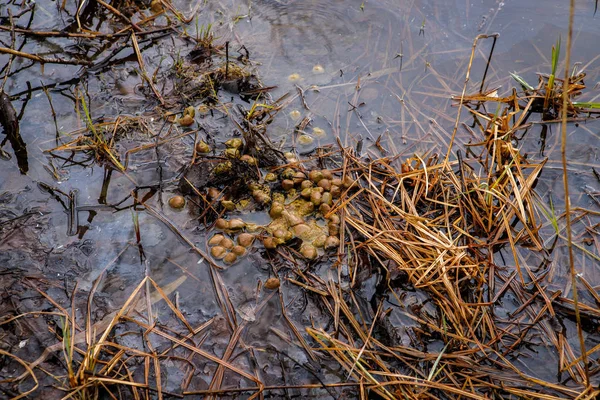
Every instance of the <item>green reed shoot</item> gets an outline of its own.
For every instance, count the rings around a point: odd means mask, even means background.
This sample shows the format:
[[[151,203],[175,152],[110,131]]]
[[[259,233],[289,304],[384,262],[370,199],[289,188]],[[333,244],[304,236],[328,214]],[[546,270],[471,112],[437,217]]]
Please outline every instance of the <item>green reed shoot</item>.
[[[535,89],[534,87],[529,84],[521,77],[515,73],[510,73],[511,77],[520,84],[524,91],[534,91]]]
[[[549,103],[550,98],[554,96],[554,89],[555,77],[558,65],[560,53],[561,37],[557,39],[556,45],[552,46],[551,72],[550,76],[549,76],[547,85],[546,90],[546,94],[544,104],[544,110],[547,110]]]

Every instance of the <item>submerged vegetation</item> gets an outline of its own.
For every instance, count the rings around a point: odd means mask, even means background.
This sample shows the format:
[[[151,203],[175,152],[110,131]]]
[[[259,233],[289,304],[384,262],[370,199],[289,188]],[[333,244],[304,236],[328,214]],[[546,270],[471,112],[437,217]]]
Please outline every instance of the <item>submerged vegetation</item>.
[[[47,270],[9,270],[1,314],[0,391],[9,398],[50,396],[63,399],[245,398],[280,397],[416,399],[591,398],[598,397],[599,286],[582,273],[560,282],[561,268],[599,267],[596,212],[580,207],[560,212],[555,206],[556,195],[535,190],[547,165],[544,136],[538,157],[522,150],[519,142],[534,125],[591,121],[599,107],[594,101],[576,101],[584,93],[586,74],[565,62],[565,78],[559,78],[561,39],[552,49],[550,72],[533,85],[516,73],[511,75],[519,86],[502,95],[497,88],[484,90],[487,71],[494,61],[490,52],[481,78],[472,78],[473,59],[485,39],[496,41],[497,35],[479,35],[473,44],[461,94],[454,92],[453,132],[444,132],[444,153],[395,151],[382,135],[373,138],[360,113],[361,79],[338,85],[351,88],[348,106],[373,141],[337,136],[333,143],[322,144],[327,131],[314,123],[308,91],[318,93],[322,86],[301,87],[301,73],[285,74],[283,80],[295,88],[276,99],[244,45],[233,47],[231,37],[219,38],[213,22],[199,23],[198,12],[205,2],[199,0],[186,15],[169,0],[57,3],[57,14],[73,15],[72,26],[62,31],[36,31],[16,24],[10,11],[2,27],[13,36],[5,73],[8,80],[14,59],[28,59],[37,63],[82,64],[95,74],[111,74],[110,61],[125,47],[136,66],[117,78],[119,92],[132,75],[141,82],[127,96],[143,98],[143,113],[101,114],[84,71],[70,93],[78,128],[63,133],[52,108],[56,136],[39,142],[52,185],[40,179],[35,186],[67,217],[66,234],[50,229],[44,240],[69,237],[68,245],[37,252]],[[95,221],[107,214],[121,225],[125,213],[132,230],[116,252],[108,244],[102,250],[111,256],[105,265],[73,264],[67,272],[56,270],[70,250],[89,257],[87,241]],[[78,40],[81,47],[117,46],[107,58],[49,58],[17,50],[16,36],[56,37]],[[103,170],[102,186],[97,193],[85,184],[85,196],[68,187],[69,172]],[[11,143],[22,142],[11,98],[2,92],[0,118]],[[58,216],[43,209],[0,220],[0,233],[8,237],[29,219]],[[181,42],[158,62],[149,64],[145,47],[169,34]],[[553,262],[552,255],[565,245],[582,253],[581,267]],[[532,372],[532,360],[537,354],[552,360],[553,379]],[[291,118],[292,126],[280,137],[272,133],[277,118]],[[576,241],[571,236],[571,222],[583,224]],[[325,64],[313,64],[313,75],[327,75]],[[98,31],[90,28],[100,18],[112,22]],[[409,101],[397,95],[403,120]],[[234,26],[242,18],[237,14],[226,21]],[[301,104],[302,112],[291,109],[292,100]],[[174,249],[181,244],[185,249],[181,258]],[[366,78],[377,79],[385,74],[373,72]],[[152,246],[155,235],[164,247]],[[88,215],[87,222],[79,221],[80,212]],[[417,36],[424,36],[425,18]],[[97,194],[97,204],[85,203]],[[51,106],[53,97],[43,89]]]

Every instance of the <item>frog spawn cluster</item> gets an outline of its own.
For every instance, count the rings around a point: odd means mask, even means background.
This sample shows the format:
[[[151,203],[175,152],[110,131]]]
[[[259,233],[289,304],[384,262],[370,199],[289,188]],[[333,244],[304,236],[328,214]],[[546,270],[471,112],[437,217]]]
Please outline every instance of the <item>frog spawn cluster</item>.
[[[238,218],[227,219],[219,218],[214,225],[217,229],[229,234],[231,238],[218,233],[208,241],[211,251],[211,255],[227,264],[233,264],[247,253],[256,236],[249,232],[262,231],[262,244],[267,249],[275,249],[295,238],[301,239],[300,254],[308,260],[315,259],[323,251],[339,247],[340,218],[332,209],[333,203],[346,190],[354,186],[354,182],[349,177],[343,180],[337,177],[329,170],[312,170],[307,174],[297,169],[287,168],[279,176],[269,172],[264,178],[264,183],[249,183],[248,188],[255,202],[263,207],[270,204],[269,215],[271,219],[269,224],[262,227],[246,223]],[[228,204],[223,204],[226,209],[231,209],[230,200],[224,200]],[[271,185],[278,190],[271,191]]]
[[[212,236],[208,243],[211,255],[214,259],[222,260],[225,264],[229,265],[233,264],[246,255],[249,249],[252,245],[255,239],[255,236],[249,233],[244,232],[237,235],[235,241],[224,235],[219,233]],[[237,227],[241,227],[245,226],[244,222],[239,219],[234,219],[230,221],[219,219],[219,224],[224,230],[229,229],[230,224]]]
[[[273,249],[295,237],[302,240],[300,252],[305,258],[312,259],[317,257],[319,249],[333,249],[339,246],[340,217],[331,211],[334,200],[340,197],[343,189],[352,186],[352,181],[347,179],[345,183],[340,179],[335,177],[331,170],[311,170],[307,176],[304,172],[288,168],[281,175],[281,187],[285,192],[287,196],[280,193],[273,195],[273,199],[269,213],[272,220],[267,229],[271,236],[265,238],[263,242],[264,248]],[[326,221],[325,225],[319,224],[317,219],[319,215]]]
[[[243,141],[239,138],[233,138],[225,142],[226,147],[222,155],[230,159],[238,159],[252,166],[257,165],[257,160],[249,155],[241,155],[241,150],[243,146]],[[201,140],[196,144],[195,148],[197,153],[204,154],[210,153],[212,149],[205,141]],[[225,161],[225,162],[218,164],[215,171],[218,174],[228,172],[231,168],[231,161]]]

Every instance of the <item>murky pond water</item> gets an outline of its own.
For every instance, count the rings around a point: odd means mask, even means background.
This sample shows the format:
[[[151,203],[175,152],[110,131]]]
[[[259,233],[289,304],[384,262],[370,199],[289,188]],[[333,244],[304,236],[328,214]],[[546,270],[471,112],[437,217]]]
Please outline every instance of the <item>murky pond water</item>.
[[[551,48],[560,36],[565,49],[568,7],[564,1],[358,1],[273,0],[173,1],[173,7],[192,20],[184,25],[168,13],[143,26],[145,31],[171,24],[175,27],[137,35],[143,72],[129,32],[110,36],[123,21],[108,14],[107,9],[81,1],[81,24],[102,34],[94,39],[65,35],[77,31],[77,2],[40,0],[35,3],[13,1],[0,6],[0,25],[12,24],[32,32],[64,32],[55,38],[20,32],[13,46],[7,29],[0,31],[1,47],[50,58],[90,60],[93,67],[36,62],[20,56],[13,59],[4,88],[17,112],[26,155],[3,140],[0,180],[0,247],[2,299],[0,316],[55,310],[57,305],[70,310],[72,298],[78,300],[72,311],[83,328],[90,291],[92,322],[107,320],[126,303],[145,276],[167,290],[165,294],[194,329],[209,324],[189,341],[270,386],[315,385],[267,392],[273,398],[313,397],[356,398],[359,390],[352,385],[321,389],[319,383],[346,383],[347,373],[329,358],[317,361],[305,348],[314,345],[303,327],[337,324],[308,291],[293,283],[295,272],[257,246],[239,263],[218,271],[201,255],[207,253],[207,226],[193,205],[177,212],[166,205],[193,156],[195,140],[202,139],[223,149],[223,141],[240,135],[235,116],[253,106],[236,93],[219,92],[220,107],[198,115],[191,129],[165,122],[158,108],[176,113],[206,101],[175,86],[175,70],[188,60],[197,40],[211,28],[216,46],[227,43],[231,59],[240,59],[267,86],[275,87],[256,101],[284,104],[266,130],[272,142],[301,158],[311,156],[316,148],[339,144],[359,149],[367,157],[445,154],[458,109],[450,96],[461,94],[475,36],[499,32],[483,90],[497,89],[502,97],[516,84],[509,74],[513,71],[535,86],[538,72],[550,73]],[[593,210],[577,219],[574,229],[578,269],[589,286],[580,285],[582,301],[589,306],[585,336],[587,350],[599,344],[597,303],[600,280],[597,227],[599,124],[592,119],[568,126],[569,175],[572,205]],[[514,141],[530,160],[548,159],[535,188],[542,203],[553,202],[557,215],[564,211],[564,195],[560,157],[560,125],[534,124]],[[166,394],[188,392],[200,399],[202,390],[254,386],[252,382],[200,356],[175,361],[159,375]],[[113,122],[118,116],[139,118],[117,143],[117,152],[128,167],[124,173],[96,160],[93,152],[51,150],[77,138],[87,127],[82,97],[94,123]],[[65,323],[57,316],[21,319],[1,326],[1,348],[31,363],[56,342]],[[596,45],[600,32],[592,1],[576,6],[572,59],[586,74],[587,89],[578,101],[596,101],[600,69]],[[577,387],[558,366],[561,355],[544,338],[528,337],[527,345],[512,356],[527,375],[553,383]],[[562,219],[559,244],[546,254],[526,255],[518,263],[552,267],[542,282],[549,296],[572,297]],[[425,293],[400,286],[387,300],[390,330],[398,334],[392,345],[415,345],[413,328],[420,326],[406,309],[426,301]],[[494,40],[487,38],[478,43],[467,93],[477,93]],[[371,315],[375,314],[370,303],[378,281],[375,275],[356,286],[357,303]],[[559,337],[578,350],[577,333],[571,313],[556,306],[564,333]],[[175,330],[172,306],[157,300],[150,322]],[[481,141],[468,130],[474,121],[464,109],[454,148]],[[510,320],[518,305],[510,291],[498,300],[493,312]],[[141,334],[139,326],[123,324],[110,336],[125,346],[142,346],[127,336],[129,331]],[[317,279],[339,278],[331,262],[322,262],[309,272]],[[508,248],[491,257],[509,274],[516,267]],[[60,397],[49,374],[34,396]],[[281,292],[266,291],[259,285],[277,273],[283,279]],[[159,354],[172,346],[165,338],[154,337],[156,349],[139,348]],[[440,353],[445,343],[433,339],[418,351]],[[545,237],[554,238],[552,223],[540,216]],[[137,23],[153,14],[148,8],[129,17]],[[56,374],[63,362],[50,359],[44,364]],[[4,359],[2,375],[14,376],[14,366]],[[0,54],[3,76],[9,68],[9,54]],[[590,356],[590,371],[598,370],[598,352]],[[143,298],[133,306],[140,315],[148,305]],[[148,195],[145,210],[133,201]],[[131,366],[131,374],[141,373],[146,365]],[[162,99],[143,80],[148,75]],[[306,117],[302,132],[295,128]],[[133,6],[123,0],[114,6]],[[257,224],[265,216],[253,215]]]

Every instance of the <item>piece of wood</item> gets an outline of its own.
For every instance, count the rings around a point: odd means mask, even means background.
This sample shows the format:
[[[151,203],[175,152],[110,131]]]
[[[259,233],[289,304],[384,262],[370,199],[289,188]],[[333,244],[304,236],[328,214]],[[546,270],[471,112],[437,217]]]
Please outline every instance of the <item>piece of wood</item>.
[[[9,141],[14,151],[19,169],[22,174],[26,174],[28,171],[28,167],[27,150],[26,145],[21,136],[19,130],[19,123],[17,114],[7,94],[3,90],[0,94],[0,124],[3,128],[6,138],[2,141],[2,145]]]

